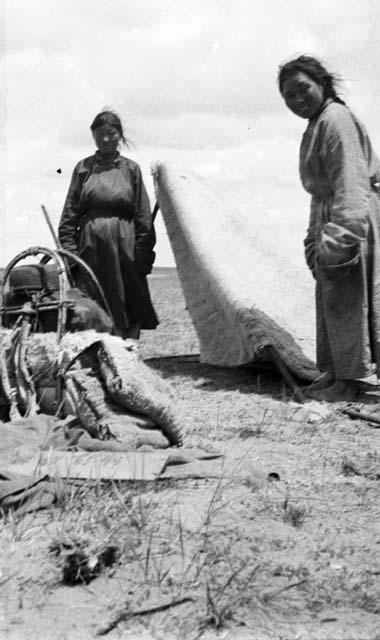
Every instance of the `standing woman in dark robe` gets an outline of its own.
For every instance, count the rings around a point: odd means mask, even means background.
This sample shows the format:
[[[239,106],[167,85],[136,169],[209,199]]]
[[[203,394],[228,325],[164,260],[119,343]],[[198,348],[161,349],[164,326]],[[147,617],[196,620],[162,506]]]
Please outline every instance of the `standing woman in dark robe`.
[[[316,281],[317,364],[323,376],[308,390],[308,395],[320,400],[333,401],[351,400],[359,389],[358,380],[371,376],[376,370],[379,378],[380,352],[380,247],[379,234],[380,212],[379,186],[380,164],[364,126],[338,96],[335,77],[315,58],[304,55],[290,61],[280,67],[278,78],[279,88],[287,106],[294,114],[308,121],[301,143],[300,154],[300,175],[303,186],[311,196],[309,227],[305,241],[305,254],[307,263]]]
[[[139,338],[141,329],[155,329],[158,322],[150,297],[146,277],[151,271],[155,256],[153,249],[155,238],[149,200],[143,181],[140,168],[137,163],[121,155],[118,150],[120,143],[126,143],[122,125],[118,116],[113,111],[103,111],[96,116],[90,127],[97,149],[96,153],[80,161],[75,167],[58,228],[59,238],[63,248],[79,256],[92,268],[103,289],[115,323],[114,333],[123,338]]]

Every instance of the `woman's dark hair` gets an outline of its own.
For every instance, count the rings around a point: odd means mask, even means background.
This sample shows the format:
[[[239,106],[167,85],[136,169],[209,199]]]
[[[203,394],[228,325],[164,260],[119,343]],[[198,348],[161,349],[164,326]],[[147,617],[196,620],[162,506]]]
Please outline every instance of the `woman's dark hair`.
[[[337,75],[329,72],[319,60],[311,56],[303,55],[291,60],[279,67],[278,78],[278,84],[281,95],[283,91],[283,86],[286,80],[298,72],[303,72],[324,88],[324,99],[331,98],[335,101],[345,105],[343,100],[338,95],[338,86],[342,80]]]
[[[108,125],[114,127],[119,133],[121,137],[122,142],[127,146],[129,146],[129,143],[124,134],[123,126],[119,117],[116,113],[110,110],[104,110],[96,115],[90,127],[91,131],[94,132],[98,128],[104,125]]]

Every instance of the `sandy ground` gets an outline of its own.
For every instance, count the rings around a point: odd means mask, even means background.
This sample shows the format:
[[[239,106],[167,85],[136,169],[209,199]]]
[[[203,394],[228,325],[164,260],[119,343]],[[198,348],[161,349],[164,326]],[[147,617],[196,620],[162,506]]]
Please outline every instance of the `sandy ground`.
[[[218,479],[175,480],[138,484],[68,486],[69,496],[64,505],[19,518],[4,518],[0,523],[0,638],[12,640],[85,640],[96,637],[150,640],[154,639],[303,640],[380,640],[380,522],[379,518],[380,430],[343,416],[341,404],[331,407],[330,415],[319,421],[312,421],[309,411],[294,404],[280,377],[271,370],[221,369],[198,363],[198,344],[174,270],[158,270],[149,282],[161,324],[155,332],[143,332],[141,354],[174,386],[181,414],[185,444],[224,453],[230,471],[234,460],[244,465]],[[63,549],[81,548],[91,555],[106,542],[118,547],[118,560],[88,584],[65,585],[62,580]]]

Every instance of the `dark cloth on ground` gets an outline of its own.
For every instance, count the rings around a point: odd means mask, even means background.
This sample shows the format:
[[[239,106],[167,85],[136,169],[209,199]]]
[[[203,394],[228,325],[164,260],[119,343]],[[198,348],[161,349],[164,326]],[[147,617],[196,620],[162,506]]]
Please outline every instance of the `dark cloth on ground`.
[[[63,420],[43,414],[38,415],[0,424],[0,511],[15,510],[19,513],[24,513],[49,506],[63,499],[65,495],[62,483],[57,482],[57,478],[92,480],[110,479],[133,480],[153,480],[172,477],[190,478],[199,477],[219,477],[225,473],[222,454],[210,453],[197,448],[153,449],[145,444],[136,450],[131,450],[128,444],[114,440],[100,440],[93,438],[82,429],[77,418],[69,416]]]
[[[0,510],[4,513],[11,511],[16,511],[20,515],[45,508],[63,500],[65,495],[64,487],[56,482],[51,482],[48,475],[43,475],[36,478],[15,473],[10,472],[0,473]]]

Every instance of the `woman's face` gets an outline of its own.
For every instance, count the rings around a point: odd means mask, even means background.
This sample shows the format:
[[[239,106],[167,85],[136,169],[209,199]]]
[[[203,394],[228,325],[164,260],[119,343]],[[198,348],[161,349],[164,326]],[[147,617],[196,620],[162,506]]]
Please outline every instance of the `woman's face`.
[[[282,89],[282,95],[288,108],[296,115],[307,119],[311,118],[320,108],[324,101],[324,93],[323,86],[314,81],[310,76],[305,73],[298,71],[284,81]]]
[[[99,151],[102,155],[110,155],[116,152],[119,143],[121,139],[120,132],[114,127],[110,125],[106,124],[100,127],[96,128],[93,134],[94,140],[97,147]]]

